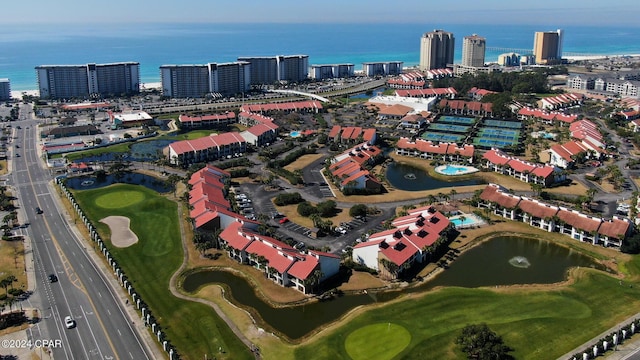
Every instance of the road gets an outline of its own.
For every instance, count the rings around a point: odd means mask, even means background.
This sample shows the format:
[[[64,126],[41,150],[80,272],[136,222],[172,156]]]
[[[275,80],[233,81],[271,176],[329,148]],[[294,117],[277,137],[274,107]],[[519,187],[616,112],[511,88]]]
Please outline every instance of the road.
[[[37,122],[24,115],[32,110],[29,105],[21,105],[21,121],[13,123],[13,136],[10,156],[12,161],[10,178],[6,181],[16,192],[19,217],[30,226],[17,230],[27,235],[31,242],[33,264],[27,264],[27,269],[32,269],[36,284],[30,286],[34,293],[21,304],[26,307],[40,309],[42,321],[32,327],[27,333],[34,340],[47,339],[60,340],[62,346],[52,348],[54,359],[153,359],[128,317],[119,290],[115,290],[110,286],[109,279],[99,269],[85,248],[86,242],[78,238],[68,222],[69,214],[59,205],[49,171],[43,168],[37,149]],[[64,317],[70,315],[75,319],[77,326],[68,330],[64,324]],[[57,274],[59,282],[49,283],[48,274]],[[43,210],[41,215],[36,212],[37,207]]]

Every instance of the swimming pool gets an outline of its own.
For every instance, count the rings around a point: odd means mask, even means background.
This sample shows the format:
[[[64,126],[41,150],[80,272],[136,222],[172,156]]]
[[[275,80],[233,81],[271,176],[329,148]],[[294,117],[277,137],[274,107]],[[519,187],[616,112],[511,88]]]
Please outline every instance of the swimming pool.
[[[483,220],[474,214],[466,214],[462,215],[457,215],[448,219],[453,223],[456,228],[467,228],[473,226],[477,226],[485,224],[484,220]]]
[[[299,131],[291,131],[289,134],[290,137],[300,137],[301,135]]]
[[[477,168],[469,166],[457,165],[452,165],[448,164],[446,165],[442,165],[435,168],[435,171],[440,174],[449,176],[470,174],[479,171]]]

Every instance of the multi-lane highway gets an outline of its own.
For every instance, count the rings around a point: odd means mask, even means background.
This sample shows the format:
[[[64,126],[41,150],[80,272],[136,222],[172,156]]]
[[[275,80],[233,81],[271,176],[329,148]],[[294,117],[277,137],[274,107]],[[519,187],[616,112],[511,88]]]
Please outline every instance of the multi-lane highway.
[[[62,346],[50,348],[55,359],[151,359],[155,357],[138,334],[133,320],[127,316],[127,307],[122,290],[111,285],[108,277],[113,274],[103,274],[86,249],[90,244],[78,237],[69,223],[70,216],[61,206],[51,182],[53,178],[49,170],[45,168],[37,150],[38,140],[37,121],[31,119],[29,105],[21,105],[21,121],[13,122],[13,138],[9,147],[9,156],[12,163],[10,176],[6,181],[15,191],[22,221],[29,223],[28,227],[17,230],[30,238],[33,262],[26,267],[35,275],[36,282],[32,296],[23,302],[26,306],[40,309],[42,320],[27,332],[33,340],[58,340]],[[64,323],[65,316],[72,316],[77,324],[69,330]],[[57,275],[58,282],[50,282],[48,277],[51,273]],[[43,210],[40,215],[36,208]]]

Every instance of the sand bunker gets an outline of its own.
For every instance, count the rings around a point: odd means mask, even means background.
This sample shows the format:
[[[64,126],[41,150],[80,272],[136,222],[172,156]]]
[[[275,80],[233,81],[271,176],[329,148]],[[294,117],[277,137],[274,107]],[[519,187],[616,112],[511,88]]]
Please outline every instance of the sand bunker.
[[[100,220],[100,222],[107,224],[109,226],[111,233],[111,241],[114,246],[122,248],[130,246],[138,242],[138,238],[135,233],[130,230],[130,219],[126,217],[120,216],[110,216]]]

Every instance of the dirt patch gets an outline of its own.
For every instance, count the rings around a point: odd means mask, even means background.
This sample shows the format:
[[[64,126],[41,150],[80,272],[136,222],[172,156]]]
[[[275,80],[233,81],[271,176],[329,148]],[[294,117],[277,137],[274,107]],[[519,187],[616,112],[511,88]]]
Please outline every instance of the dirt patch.
[[[318,159],[325,156],[326,155],[320,154],[307,154],[298,158],[297,160],[290,164],[284,167],[287,170],[292,172],[298,170],[304,169],[305,168]]]
[[[121,248],[128,247],[138,242],[138,238],[134,232],[130,228],[130,219],[126,217],[120,216],[110,216],[100,220],[100,222],[107,224],[109,226],[111,234],[111,241],[114,246]]]

